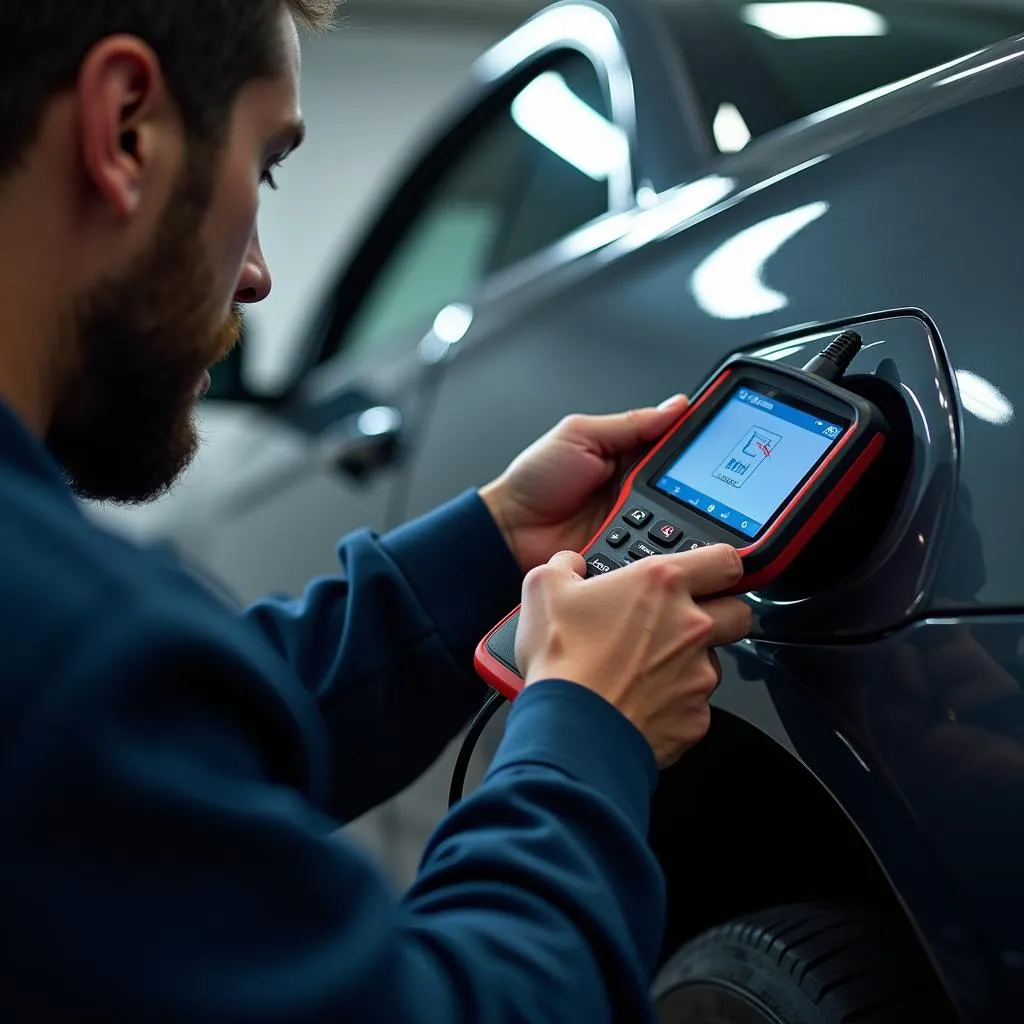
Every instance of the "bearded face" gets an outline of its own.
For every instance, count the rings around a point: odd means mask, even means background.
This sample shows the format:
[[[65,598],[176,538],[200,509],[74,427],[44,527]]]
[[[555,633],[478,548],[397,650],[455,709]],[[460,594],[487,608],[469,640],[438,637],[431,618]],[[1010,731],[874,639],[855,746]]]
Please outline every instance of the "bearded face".
[[[72,489],[83,499],[129,504],[149,501],[163,494],[192,461],[199,445],[194,410],[206,387],[206,369],[227,354],[241,335],[241,308],[236,305],[225,324],[219,298],[211,293],[213,276],[204,253],[201,231],[212,193],[213,161],[194,157],[188,163],[158,225],[149,248],[120,275],[100,282],[79,300],[64,340],[71,362],[46,439],[48,447],[64,469]]]

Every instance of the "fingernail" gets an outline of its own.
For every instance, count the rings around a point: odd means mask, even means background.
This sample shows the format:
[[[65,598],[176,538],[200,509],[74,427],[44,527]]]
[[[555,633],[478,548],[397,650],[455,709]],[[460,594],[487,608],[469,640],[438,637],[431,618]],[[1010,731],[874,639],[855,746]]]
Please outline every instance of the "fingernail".
[[[665,410],[682,400],[683,396],[680,392],[660,403],[656,408],[660,411]]]

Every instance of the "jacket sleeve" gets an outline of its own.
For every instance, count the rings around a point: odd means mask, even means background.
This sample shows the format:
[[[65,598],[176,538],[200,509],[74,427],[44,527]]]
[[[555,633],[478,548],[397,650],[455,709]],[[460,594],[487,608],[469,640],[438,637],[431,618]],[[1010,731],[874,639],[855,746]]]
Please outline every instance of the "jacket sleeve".
[[[646,993],[662,930],[662,878],[645,842],[649,801],[657,777],[651,752],[633,726],[592,692],[553,680],[531,687],[512,710],[505,739],[484,783],[443,822],[427,850],[417,881],[398,903],[366,857],[337,836],[308,795],[318,776],[315,709],[299,688],[268,677],[206,623],[155,623],[136,613],[75,656],[66,676],[21,716],[18,734],[10,736],[0,804],[0,851],[9,881],[4,902],[5,953],[0,1018],[10,1022],[52,1020],[278,1024],[357,1022],[399,1024],[504,1024],[514,1022],[640,1022],[651,1019]]]
[[[339,546],[340,573],[314,581],[298,599],[269,598],[250,607],[243,615],[258,628],[315,697],[333,738],[334,814],[342,822],[349,821],[401,791],[427,769],[483,703],[487,690],[472,670],[472,654],[479,639],[520,601],[522,575],[483,501],[476,492],[468,492],[434,512],[379,538],[366,530],[346,538]]]

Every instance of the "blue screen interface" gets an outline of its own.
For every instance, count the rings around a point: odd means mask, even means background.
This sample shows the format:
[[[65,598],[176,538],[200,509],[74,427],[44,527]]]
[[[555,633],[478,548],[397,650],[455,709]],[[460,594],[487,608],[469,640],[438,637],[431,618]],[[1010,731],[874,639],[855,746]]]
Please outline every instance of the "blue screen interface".
[[[682,455],[652,484],[657,490],[699,511],[724,526],[752,539],[762,530],[808,474],[842,436],[847,428],[746,387],[740,387],[685,449]]]

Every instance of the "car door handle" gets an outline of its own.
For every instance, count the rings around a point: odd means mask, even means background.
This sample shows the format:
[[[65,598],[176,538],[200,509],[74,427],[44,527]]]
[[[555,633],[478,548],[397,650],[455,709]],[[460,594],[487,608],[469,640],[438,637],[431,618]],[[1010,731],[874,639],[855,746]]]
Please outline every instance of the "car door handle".
[[[319,438],[318,447],[321,459],[334,470],[357,480],[361,480],[392,463],[399,453],[404,431],[404,418],[399,410],[390,406],[374,406],[348,418],[326,430]]]

